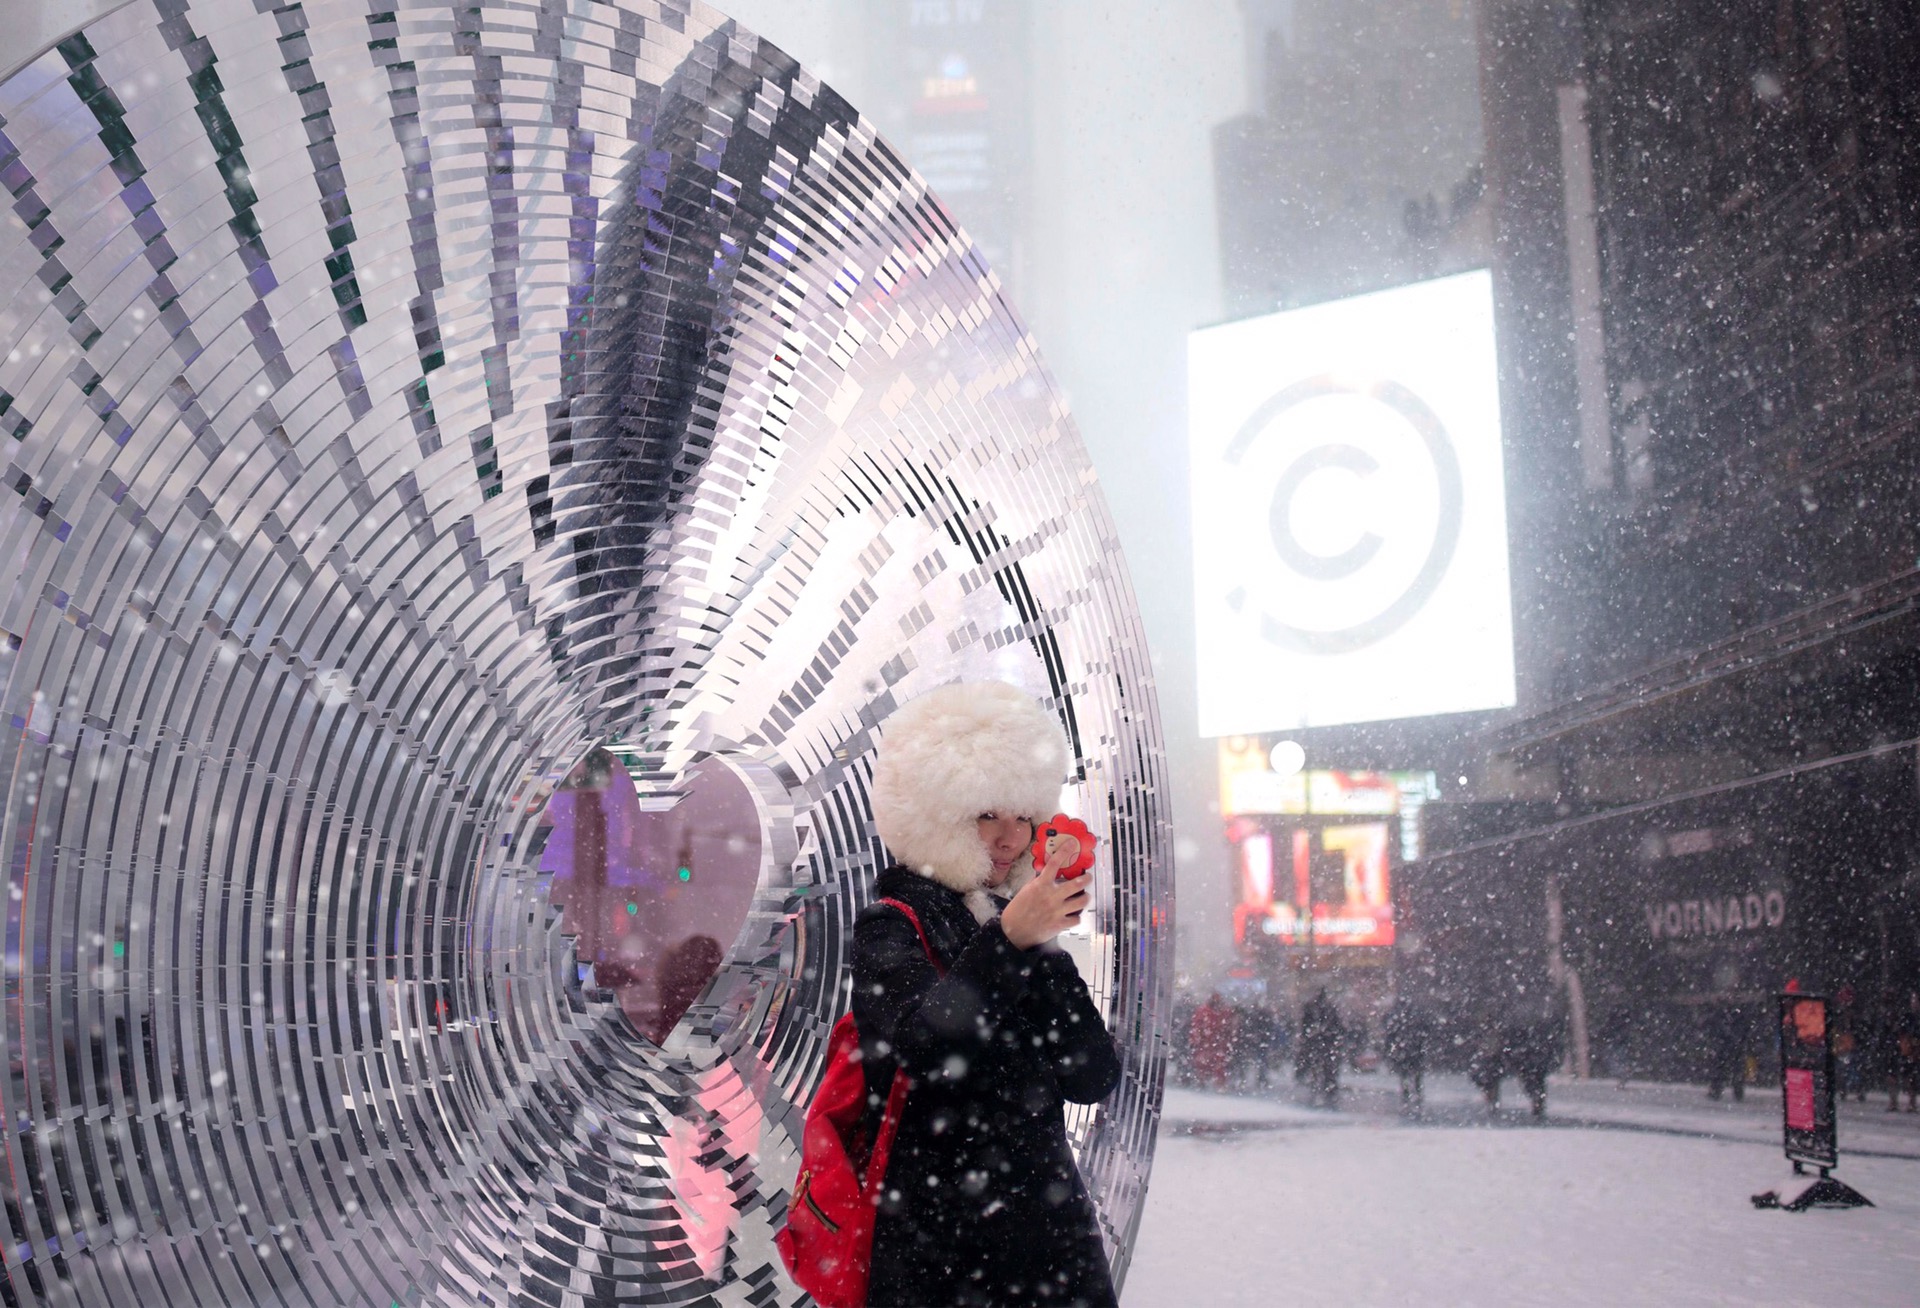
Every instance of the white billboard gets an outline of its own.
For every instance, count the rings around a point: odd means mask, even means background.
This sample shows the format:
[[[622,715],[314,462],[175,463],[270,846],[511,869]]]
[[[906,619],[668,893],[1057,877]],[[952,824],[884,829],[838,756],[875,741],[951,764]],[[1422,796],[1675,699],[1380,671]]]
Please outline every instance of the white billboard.
[[[1189,401],[1200,731],[1221,736],[1509,707],[1515,700],[1505,503],[1490,274],[1478,271],[1197,331],[1189,339]]]

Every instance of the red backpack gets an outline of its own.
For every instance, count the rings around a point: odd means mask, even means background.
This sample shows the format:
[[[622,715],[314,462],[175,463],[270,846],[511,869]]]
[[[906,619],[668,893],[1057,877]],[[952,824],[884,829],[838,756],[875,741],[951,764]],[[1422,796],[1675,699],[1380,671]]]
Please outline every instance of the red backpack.
[[[776,1235],[776,1245],[793,1279],[823,1308],[864,1308],[867,1295],[875,1215],[892,1143],[905,1105],[909,1079],[904,1069],[896,1069],[883,1115],[869,1140],[866,1108],[867,1090],[856,1023],[850,1011],[837,1022],[830,1035],[825,1070],[804,1122],[800,1169],[790,1198],[785,1226]],[[918,917],[906,903],[882,898],[912,923],[930,962],[940,974],[945,970],[929,943]]]

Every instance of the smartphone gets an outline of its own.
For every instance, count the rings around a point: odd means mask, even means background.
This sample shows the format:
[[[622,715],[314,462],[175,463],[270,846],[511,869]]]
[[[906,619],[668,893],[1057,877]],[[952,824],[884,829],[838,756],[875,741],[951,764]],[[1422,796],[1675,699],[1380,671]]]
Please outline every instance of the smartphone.
[[[1063,814],[1057,814],[1043,822],[1036,824],[1032,856],[1036,867],[1044,867],[1059,840],[1065,839],[1075,841],[1079,846],[1077,856],[1057,873],[1059,880],[1075,879],[1092,867],[1095,855],[1096,839],[1083,822]]]

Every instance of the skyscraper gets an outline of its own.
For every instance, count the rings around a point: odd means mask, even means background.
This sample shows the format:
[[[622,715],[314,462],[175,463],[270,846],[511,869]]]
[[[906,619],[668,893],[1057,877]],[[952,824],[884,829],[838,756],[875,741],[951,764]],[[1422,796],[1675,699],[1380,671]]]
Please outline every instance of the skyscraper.
[[[868,0],[865,80],[874,97],[867,109],[964,225],[1004,283],[1017,291],[1027,247],[1025,229],[1032,133],[1029,87],[1031,74],[1030,19],[1025,0]]]
[[[1487,263],[1488,237],[1480,206],[1482,141],[1474,16],[1468,0],[1302,0],[1289,4],[1264,1],[1246,4],[1253,110],[1218,127],[1214,149],[1228,315],[1241,316],[1365,291]]]

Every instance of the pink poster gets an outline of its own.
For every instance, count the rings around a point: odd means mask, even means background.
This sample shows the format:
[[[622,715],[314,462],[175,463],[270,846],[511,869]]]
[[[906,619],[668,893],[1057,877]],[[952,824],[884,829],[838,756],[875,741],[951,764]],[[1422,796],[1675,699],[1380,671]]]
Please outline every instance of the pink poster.
[[[1812,1071],[1801,1069],[1787,1069],[1785,1073],[1785,1104],[1786,1124],[1788,1129],[1798,1131],[1812,1131],[1815,1127],[1814,1098],[1814,1075]]]

